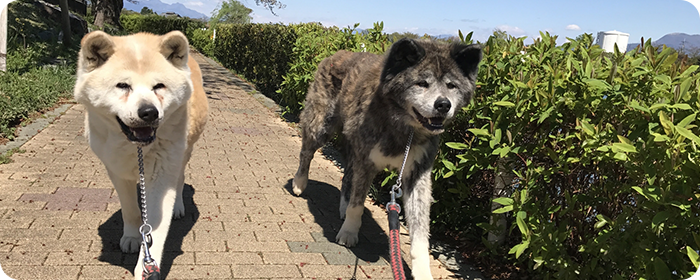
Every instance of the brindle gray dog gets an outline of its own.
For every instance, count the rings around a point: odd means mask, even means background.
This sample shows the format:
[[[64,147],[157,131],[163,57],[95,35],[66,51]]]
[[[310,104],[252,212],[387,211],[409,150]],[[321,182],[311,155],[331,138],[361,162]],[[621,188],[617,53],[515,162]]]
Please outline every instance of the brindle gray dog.
[[[333,137],[335,133],[343,133],[347,144],[347,164],[341,190],[340,213],[345,220],[336,238],[338,243],[351,247],[357,243],[364,203],[371,181],[377,173],[387,167],[397,169],[401,167],[409,135],[414,133],[402,180],[404,195],[404,203],[411,241],[412,272],[415,279],[431,279],[428,247],[431,194],[431,169],[440,145],[440,135],[458,111],[472,98],[479,63],[482,57],[480,45],[451,44],[403,39],[393,44],[388,54],[383,56],[367,53],[356,53],[340,51],[320,63],[313,83],[310,87],[300,119],[302,131],[302,148],[300,154],[300,165],[293,181],[293,192],[299,196],[307,186],[309,167],[315,151]]]

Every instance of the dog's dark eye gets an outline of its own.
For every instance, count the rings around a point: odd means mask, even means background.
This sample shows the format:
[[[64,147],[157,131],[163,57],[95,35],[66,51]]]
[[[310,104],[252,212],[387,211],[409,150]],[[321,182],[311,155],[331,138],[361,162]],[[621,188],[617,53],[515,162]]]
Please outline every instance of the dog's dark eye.
[[[163,83],[160,83],[156,84],[153,88],[154,91],[160,89],[165,88],[165,85]]]
[[[447,83],[447,87],[448,89],[452,89],[456,88],[456,85],[452,83]]]
[[[125,83],[118,83],[116,86],[117,88],[125,90],[129,90],[131,88],[129,84]]]
[[[416,84],[417,85],[424,88],[428,88],[429,86],[428,82],[424,81],[421,81]]]

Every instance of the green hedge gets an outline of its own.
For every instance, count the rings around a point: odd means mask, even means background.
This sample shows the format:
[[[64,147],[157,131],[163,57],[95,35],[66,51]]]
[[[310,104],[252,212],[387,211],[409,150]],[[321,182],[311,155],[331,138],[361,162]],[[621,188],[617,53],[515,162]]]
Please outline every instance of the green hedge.
[[[215,42],[214,51],[215,57],[227,68],[243,76],[250,82],[254,84],[259,91],[276,101],[281,100],[275,92],[283,81],[282,77],[288,71],[296,36],[292,27],[280,24],[222,24],[218,26]]]
[[[342,49],[360,51],[363,43],[365,51],[383,53],[387,45],[386,36],[381,32],[383,24],[375,24],[374,28],[368,30],[368,35],[361,35],[354,30],[356,26],[340,29],[336,27],[327,28],[318,23],[303,23],[294,25],[268,24],[234,24],[218,25],[213,51],[215,57],[226,67],[241,75],[254,84],[259,91],[286,107],[286,112],[296,114],[301,111],[308,86],[312,79],[318,63],[323,59]]]
[[[506,213],[511,225],[506,235],[506,252],[492,247],[495,258],[507,252],[540,279],[685,279],[697,270],[700,245],[700,200],[699,133],[697,115],[700,111],[697,66],[684,65],[671,48],[655,49],[648,40],[644,47],[627,53],[605,53],[596,45],[592,45],[592,35],[556,47],[556,37],[541,33],[541,39],[526,47],[523,38],[490,38],[484,45],[484,59],[480,69],[476,100],[466,108],[450,131],[444,135],[445,143],[436,162],[433,215],[436,229],[466,231],[465,238],[473,240],[490,228],[487,222],[490,210],[489,192],[493,188],[497,171],[511,172],[516,176],[507,188],[512,195],[495,199],[502,207],[495,213]],[[496,170],[500,162],[505,166],[504,170]]]
[[[140,32],[148,32],[160,35],[167,33],[174,30],[179,30],[189,35],[192,30],[197,29],[204,28],[205,24],[200,21],[187,18],[167,17],[156,15],[147,15],[133,14],[127,15],[123,14],[119,17],[124,31],[128,34]]]
[[[157,15],[121,14],[120,19],[123,28],[122,32],[126,34],[131,34],[141,32],[147,32],[162,35],[174,30],[180,30],[186,35],[191,45],[200,52],[210,57],[214,57],[213,49],[214,45],[212,37],[214,31],[206,28],[206,24],[203,21],[187,18],[166,17]]]

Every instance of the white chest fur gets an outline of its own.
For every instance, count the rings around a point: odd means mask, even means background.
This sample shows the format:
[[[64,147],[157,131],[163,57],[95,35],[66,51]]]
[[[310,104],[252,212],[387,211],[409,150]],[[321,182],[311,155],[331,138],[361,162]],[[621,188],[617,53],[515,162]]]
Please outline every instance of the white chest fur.
[[[399,170],[403,162],[404,154],[391,157],[383,154],[378,144],[373,147],[374,148],[370,151],[369,158],[379,170],[386,168]],[[409,175],[415,164],[427,159],[427,149],[422,145],[412,145],[407,158],[403,176],[405,178]]]

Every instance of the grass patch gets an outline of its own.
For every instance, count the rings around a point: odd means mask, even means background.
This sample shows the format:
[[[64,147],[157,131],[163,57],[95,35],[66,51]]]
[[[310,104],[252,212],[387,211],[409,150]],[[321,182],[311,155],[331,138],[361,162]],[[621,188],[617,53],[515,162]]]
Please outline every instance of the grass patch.
[[[0,164],[7,164],[12,162],[11,156],[16,153],[25,153],[26,151],[19,148],[14,148],[10,150],[3,154],[0,154]]]
[[[24,73],[10,72],[0,75],[0,136],[12,140],[14,139],[16,126],[33,114],[37,112],[42,112],[53,107],[61,99],[69,98],[72,93],[72,89],[75,81],[73,68],[66,66],[60,66],[56,67],[36,68]]]

